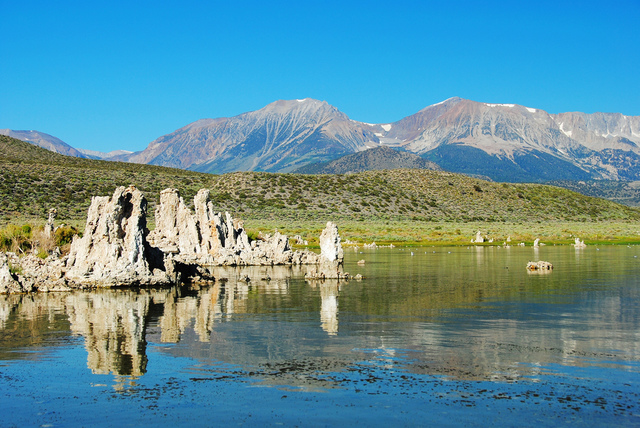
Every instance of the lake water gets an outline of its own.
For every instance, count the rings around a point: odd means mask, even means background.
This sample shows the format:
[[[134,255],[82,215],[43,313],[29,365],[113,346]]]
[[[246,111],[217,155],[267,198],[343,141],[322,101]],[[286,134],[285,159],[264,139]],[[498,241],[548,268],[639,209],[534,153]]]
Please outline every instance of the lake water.
[[[298,425],[311,426],[360,425],[364,426],[461,425],[545,426],[564,424],[591,426],[640,426],[640,247],[590,246],[580,251],[568,246],[546,246],[539,249],[515,247],[402,248],[346,251],[345,271],[367,277],[361,281],[305,282],[303,268],[216,268],[217,283],[203,287],[58,293],[0,297],[0,426],[157,425]],[[547,273],[530,273],[524,268],[529,260],[551,261],[556,269]]]

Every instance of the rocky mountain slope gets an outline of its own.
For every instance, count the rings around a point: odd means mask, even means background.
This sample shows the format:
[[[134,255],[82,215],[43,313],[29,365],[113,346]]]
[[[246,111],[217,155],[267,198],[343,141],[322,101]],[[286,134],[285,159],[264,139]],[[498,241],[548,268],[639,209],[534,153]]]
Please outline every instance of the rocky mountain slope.
[[[457,98],[450,98],[393,123],[371,124],[350,120],[345,114],[325,102],[310,99],[275,102],[259,110],[230,118],[200,120],[152,142],[144,151],[119,157],[120,160],[169,166],[206,172],[255,171],[290,172],[308,164],[331,161],[341,156],[360,152],[368,148],[383,146],[395,147],[418,155],[437,164],[444,169],[504,181],[586,180],[591,179],[631,180],[640,179],[640,117],[625,116],[617,113],[565,113],[553,115],[539,109],[512,104],[488,104]]]
[[[310,99],[274,102],[259,110],[230,118],[208,119],[199,120],[154,141],[144,151],[118,158],[132,162],[154,164],[214,173],[255,170],[287,172],[309,163],[330,159],[345,154],[356,152],[379,144],[378,138],[363,125],[350,120],[347,116],[325,102]]]
[[[618,114],[597,113],[592,115],[581,113],[567,113],[559,115],[551,115],[542,110],[513,104],[489,104],[456,98],[452,98],[428,107],[413,115],[391,124],[380,126],[378,133],[383,144],[400,147],[434,161],[446,170],[486,176],[498,181],[582,180],[591,178],[608,179],[635,179],[640,177],[640,117],[629,117]]]
[[[302,167],[293,172],[305,174],[340,174],[360,172],[375,170],[408,169],[419,169],[442,170],[437,164],[426,160],[414,154],[406,152],[401,152],[385,146],[381,146],[353,154],[343,156],[333,161],[310,164]]]

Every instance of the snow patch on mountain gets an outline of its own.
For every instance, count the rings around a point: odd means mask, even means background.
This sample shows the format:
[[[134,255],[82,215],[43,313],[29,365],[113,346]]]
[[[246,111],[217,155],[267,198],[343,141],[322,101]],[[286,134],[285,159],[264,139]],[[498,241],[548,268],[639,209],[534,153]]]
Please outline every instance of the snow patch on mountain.
[[[515,104],[491,104],[485,103],[486,106],[491,107],[508,107],[510,108],[515,107]]]
[[[564,130],[564,122],[561,122],[559,125],[559,127],[560,131],[564,133],[566,136],[571,137],[572,137],[572,131],[569,130],[569,131]]]
[[[445,100],[431,105],[430,107],[432,107],[444,104],[445,103],[448,101],[452,100],[452,99],[456,97],[451,97]]]

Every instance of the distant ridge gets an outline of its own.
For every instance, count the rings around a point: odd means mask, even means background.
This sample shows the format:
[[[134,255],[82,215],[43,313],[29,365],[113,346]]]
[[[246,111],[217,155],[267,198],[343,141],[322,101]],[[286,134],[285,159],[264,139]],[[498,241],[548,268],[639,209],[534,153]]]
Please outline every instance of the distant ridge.
[[[309,164],[294,171],[295,173],[310,174],[340,174],[361,172],[373,170],[414,169],[442,170],[439,166],[433,162],[424,159],[414,154],[405,152],[401,152],[385,146],[381,146],[356,153],[344,156],[329,162]]]
[[[123,150],[116,150],[108,152],[103,152],[91,150],[83,149],[78,149],[79,153],[80,152],[89,158],[96,159],[110,160],[118,156],[128,155],[134,152]]]
[[[58,138],[42,132],[31,130],[27,131],[23,130],[0,129],[0,134],[33,144],[53,152],[69,156],[84,158],[88,157],[83,154],[83,153],[67,144]]]

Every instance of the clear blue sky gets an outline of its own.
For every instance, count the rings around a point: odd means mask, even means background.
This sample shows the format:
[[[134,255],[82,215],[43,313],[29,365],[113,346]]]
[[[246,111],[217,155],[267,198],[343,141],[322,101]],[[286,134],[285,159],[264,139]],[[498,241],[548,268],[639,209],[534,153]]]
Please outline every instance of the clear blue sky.
[[[0,128],[39,130],[53,135],[75,147],[106,151],[117,149],[142,150],[154,139],[201,118],[231,116],[258,109],[275,100],[311,97],[329,102],[355,120],[376,123],[394,122],[431,104],[456,96],[489,103],[516,103],[549,111],[618,112],[628,115],[640,115],[640,0],[578,1],[328,1],[118,1],[62,1],[0,0]]]

